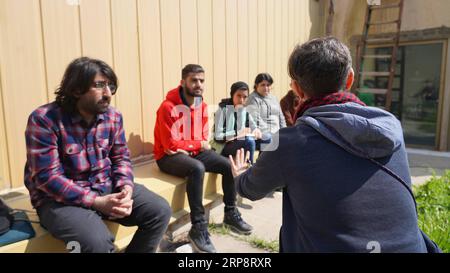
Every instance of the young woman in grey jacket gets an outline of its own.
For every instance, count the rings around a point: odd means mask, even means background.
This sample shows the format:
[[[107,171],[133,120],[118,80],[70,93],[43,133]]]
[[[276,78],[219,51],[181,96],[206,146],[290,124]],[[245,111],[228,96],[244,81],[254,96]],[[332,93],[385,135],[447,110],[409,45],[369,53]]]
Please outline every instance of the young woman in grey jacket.
[[[270,92],[273,80],[269,73],[259,73],[255,79],[254,90],[250,95],[247,101],[247,110],[251,115],[257,126],[263,134],[262,143],[269,143],[271,140],[271,135],[275,133],[280,129],[286,127],[286,122],[277,98],[273,95]]]

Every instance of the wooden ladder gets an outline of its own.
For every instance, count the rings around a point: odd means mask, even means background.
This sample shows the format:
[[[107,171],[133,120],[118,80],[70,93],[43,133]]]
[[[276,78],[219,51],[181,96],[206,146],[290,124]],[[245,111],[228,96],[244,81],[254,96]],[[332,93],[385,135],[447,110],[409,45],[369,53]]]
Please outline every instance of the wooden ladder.
[[[395,68],[397,60],[401,23],[401,19],[403,8],[403,0],[399,0],[398,3],[393,4],[375,5],[367,5],[366,14],[362,38],[357,47],[357,56],[355,82],[354,90],[361,92],[385,96],[385,106],[380,108],[390,111],[391,110],[392,92],[395,74]],[[371,26],[388,25],[391,24],[397,24],[396,31],[391,35],[380,38],[368,38],[369,30]],[[364,67],[364,61],[367,59],[391,59],[389,71],[367,71]],[[394,20],[378,21],[373,21],[373,10],[383,10],[385,9],[398,9],[398,18]],[[370,88],[364,87],[362,83],[366,77],[388,77],[387,88]],[[380,44],[384,47],[392,47],[391,54],[377,55],[366,55],[367,48],[370,46]]]

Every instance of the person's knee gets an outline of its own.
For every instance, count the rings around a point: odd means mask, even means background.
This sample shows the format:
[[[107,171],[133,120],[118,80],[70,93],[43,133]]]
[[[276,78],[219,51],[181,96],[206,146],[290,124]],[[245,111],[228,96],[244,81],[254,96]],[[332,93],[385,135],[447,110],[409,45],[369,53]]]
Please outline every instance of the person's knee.
[[[204,175],[206,170],[204,164],[202,162],[198,161],[197,163],[192,166],[191,173],[190,171],[191,176],[201,178],[203,178]]]
[[[222,170],[223,170],[221,174],[223,175],[226,174],[231,173],[231,164],[227,158],[224,162],[223,160],[221,167],[222,165]]]
[[[265,133],[262,135],[262,139],[261,140],[265,143],[270,143],[272,138],[272,135],[269,133]]]
[[[156,224],[164,226],[167,226],[170,220],[172,214],[172,210],[168,202],[162,197],[152,192],[145,188],[141,189],[141,198],[143,202],[139,207],[139,212],[137,213],[143,216],[137,217],[142,220],[137,224],[142,228],[146,228],[152,226]]]
[[[246,150],[250,151],[254,151],[256,146],[256,142],[254,138],[246,138],[245,141],[245,146]]]
[[[160,200],[158,208],[159,206],[158,212],[156,216],[159,220],[159,221],[165,225],[168,225],[169,222],[172,214],[172,209],[168,202],[163,198],[161,196],[161,202]]]
[[[114,243],[114,237],[108,232],[97,232],[93,231],[85,234],[80,234],[81,236],[74,240],[75,243],[79,243],[79,246],[82,253],[108,253],[113,252],[115,247],[113,241]]]

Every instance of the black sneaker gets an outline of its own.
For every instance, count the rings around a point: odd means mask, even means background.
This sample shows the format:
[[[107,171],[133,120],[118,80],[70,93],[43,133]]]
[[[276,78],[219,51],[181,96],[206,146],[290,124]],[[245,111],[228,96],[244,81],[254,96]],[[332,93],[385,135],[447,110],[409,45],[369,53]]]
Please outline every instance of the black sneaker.
[[[207,223],[195,223],[197,224],[193,224],[188,234],[188,238],[191,243],[193,248],[195,252],[202,253],[216,253],[216,250],[210,239],[210,235],[207,229]]]
[[[251,232],[253,228],[243,220],[240,213],[237,208],[235,208],[226,212],[225,211],[224,219],[223,223],[234,231],[240,234],[248,235],[252,233]]]

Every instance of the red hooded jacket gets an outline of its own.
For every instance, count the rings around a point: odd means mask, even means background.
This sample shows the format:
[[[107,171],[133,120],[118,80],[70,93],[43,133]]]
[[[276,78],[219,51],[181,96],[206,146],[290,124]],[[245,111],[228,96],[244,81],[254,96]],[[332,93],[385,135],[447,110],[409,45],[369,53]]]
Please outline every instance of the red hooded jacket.
[[[202,101],[201,105],[189,107],[183,101],[180,94],[182,92],[181,85],[169,92],[157,111],[157,117],[155,125],[154,134],[155,143],[154,150],[155,159],[158,160],[165,156],[168,151],[176,152],[179,149],[189,152],[193,156],[197,155],[200,151],[201,147],[201,141],[208,141],[208,121],[207,104]]]

